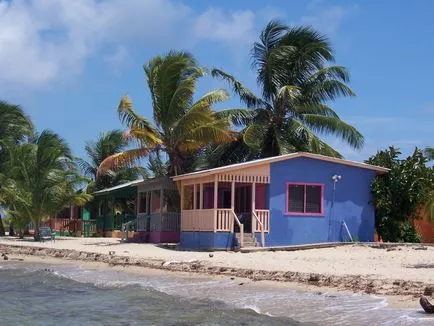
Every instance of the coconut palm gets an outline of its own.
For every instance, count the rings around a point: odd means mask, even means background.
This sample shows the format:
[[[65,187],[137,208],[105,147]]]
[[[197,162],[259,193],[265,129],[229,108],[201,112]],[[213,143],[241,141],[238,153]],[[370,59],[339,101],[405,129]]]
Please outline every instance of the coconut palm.
[[[32,124],[30,120],[19,106],[11,104],[5,101],[0,101],[0,173],[4,172],[4,170],[8,154],[7,150],[9,146],[15,145],[24,140],[26,136],[30,135],[32,130]],[[0,183],[0,205],[2,205],[3,198],[7,186]],[[0,215],[0,235],[4,235],[4,229],[1,217]]]
[[[148,156],[150,152],[162,151],[167,154],[169,167],[168,172],[171,176],[193,170],[196,154],[205,144],[231,141],[232,135],[228,118],[218,117],[212,107],[214,104],[228,99],[228,93],[223,90],[215,90],[208,93],[196,101],[193,101],[197,80],[206,74],[205,69],[199,66],[192,56],[186,53],[173,51],[165,56],[158,56],[149,61],[144,68],[152,100],[153,116],[154,123],[140,115],[133,109],[132,102],[128,96],[122,97],[118,109],[120,119],[129,129],[128,136],[131,141],[137,142],[138,148],[128,150],[112,155],[101,163],[100,168],[101,173],[111,168],[134,164],[138,159]]]
[[[434,160],[434,148],[432,147],[426,147],[424,151],[425,155],[428,159],[429,160]]]
[[[87,161],[83,159],[77,159],[78,164],[86,176],[90,177],[93,181],[93,183],[90,187],[92,191],[106,188],[137,179],[141,171],[137,168],[123,168],[116,171],[108,171],[103,175],[98,175],[98,168],[105,159],[110,156],[121,152],[127,149],[128,143],[124,136],[124,133],[120,130],[113,130],[100,134],[97,140],[86,143],[85,149],[88,159]]]
[[[46,130],[39,135],[35,135],[26,143],[9,148],[9,159],[6,164],[6,173],[0,174],[0,183],[5,186],[3,199],[11,216],[18,216],[23,220],[31,221],[34,226],[36,239],[38,235],[39,227],[43,220],[67,205],[74,204],[82,205],[89,200],[92,196],[76,191],[77,187],[86,181],[78,172],[69,148],[65,141],[56,134]]]
[[[329,103],[342,96],[355,96],[354,92],[347,86],[349,75],[344,67],[329,64],[334,62],[333,50],[327,38],[309,27],[288,27],[276,21],[271,21],[262,32],[259,41],[254,43],[252,51],[253,67],[257,75],[257,84],[261,91],[261,96],[257,96],[233,76],[219,69],[214,69],[211,74],[229,83],[242,102],[252,111],[253,116],[249,116],[246,112],[237,112],[237,121],[245,127],[242,132],[244,141],[249,147],[254,149],[263,157],[278,155],[296,151],[307,151],[337,157],[342,156],[318,136],[328,134],[335,135],[354,148],[362,148],[364,141],[363,136],[353,127],[341,120]]]

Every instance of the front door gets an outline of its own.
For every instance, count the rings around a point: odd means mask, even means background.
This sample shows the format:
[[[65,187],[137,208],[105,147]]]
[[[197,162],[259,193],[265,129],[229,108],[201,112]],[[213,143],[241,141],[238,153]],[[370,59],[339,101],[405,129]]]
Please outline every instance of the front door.
[[[251,214],[252,200],[252,185],[247,183],[235,183],[235,204],[234,206],[236,215],[240,221],[244,226],[244,232],[248,233],[252,233],[252,218]],[[235,224],[235,232],[239,232],[239,228],[237,224]]]

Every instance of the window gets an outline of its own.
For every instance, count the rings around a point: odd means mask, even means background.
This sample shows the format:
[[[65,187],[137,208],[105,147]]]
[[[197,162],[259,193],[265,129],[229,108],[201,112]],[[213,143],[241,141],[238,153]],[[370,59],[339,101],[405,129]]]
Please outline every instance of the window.
[[[157,190],[153,190],[151,194],[151,210],[150,208],[151,213],[160,213],[161,211],[161,200],[160,191],[159,189]]]
[[[194,186],[192,185],[187,185],[189,186],[184,186],[183,191],[184,191],[183,196],[183,203],[182,208],[185,210],[192,210],[193,208],[193,202],[194,190]]]
[[[204,183],[203,186],[203,209],[213,209],[214,207],[214,183]]]
[[[218,199],[217,208],[221,208],[226,209],[231,208],[231,183],[227,182],[219,182],[218,185]]]
[[[323,184],[313,184],[291,183],[287,183],[286,198],[287,202],[286,209],[286,214],[301,215],[310,215],[314,216],[323,215]]]
[[[138,212],[141,213],[147,213],[147,198],[148,193],[146,192],[140,192],[139,195],[139,203]]]
[[[196,184],[196,195],[195,193],[196,199],[196,205],[195,209],[201,209],[200,204],[200,184]]]

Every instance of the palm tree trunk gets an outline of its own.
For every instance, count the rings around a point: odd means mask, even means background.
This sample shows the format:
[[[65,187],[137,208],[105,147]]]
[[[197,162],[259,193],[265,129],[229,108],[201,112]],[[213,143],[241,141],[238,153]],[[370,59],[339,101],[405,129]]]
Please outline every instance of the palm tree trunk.
[[[39,222],[34,222],[34,239],[35,241],[39,241],[40,240],[39,231],[40,226],[40,222],[38,221]]]
[[[0,236],[5,236],[5,231],[1,215],[0,216]]]

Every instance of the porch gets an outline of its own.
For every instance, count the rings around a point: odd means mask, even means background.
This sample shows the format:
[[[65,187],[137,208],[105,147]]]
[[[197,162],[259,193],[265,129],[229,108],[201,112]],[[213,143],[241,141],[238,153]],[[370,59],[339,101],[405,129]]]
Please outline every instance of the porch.
[[[140,242],[162,243],[163,242],[179,242],[180,217],[179,210],[179,193],[174,183],[169,179],[164,177],[147,180],[137,186],[137,199],[136,203],[137,211],[137,218],[122,227],[123,233],[122,238],[129,238],[126,233],[132,229],[136,230],[135,241]]]
[[[261,247],[265,247],[265,239],[270,227],[270,214],[268,204],[268,191],[270,180],[268,167],[264,166],[247,169],[236,174],[219,173],[179,181],[181,185],[181,232],[211,232],[216,233],[216,237],[220,237],[219,233],[230,233],[229,237],[237,238],[239,247],[252,246],[259,242]],[[252,240],[247,241],[248,237]]]

